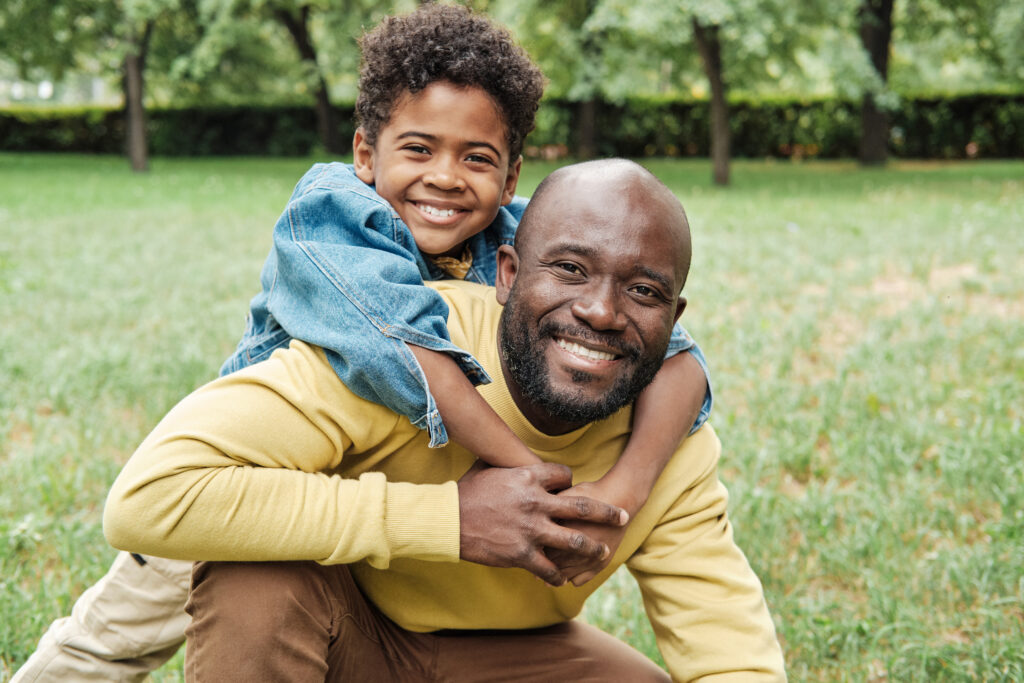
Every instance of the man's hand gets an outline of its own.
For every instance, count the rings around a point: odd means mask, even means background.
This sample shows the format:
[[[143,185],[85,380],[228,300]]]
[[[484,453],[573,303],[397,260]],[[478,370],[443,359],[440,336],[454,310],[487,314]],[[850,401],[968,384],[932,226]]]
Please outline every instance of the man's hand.
[[[465,560],[495,567],[519,567],[529,571],[551,585],[560,587],[567,578],[544,553],[544,548],[563,551],[587,564],[608,557],[610,548],[580,531],[563,527],[554,520],[590,522],[619,528],[628,522],[628,515],[621,508],[582,496],[554,495],[571,486],[571,470],[563,465],[547,463],[515,468],[487,468],[478,462],[458,482],[460,506],[460,557]]]

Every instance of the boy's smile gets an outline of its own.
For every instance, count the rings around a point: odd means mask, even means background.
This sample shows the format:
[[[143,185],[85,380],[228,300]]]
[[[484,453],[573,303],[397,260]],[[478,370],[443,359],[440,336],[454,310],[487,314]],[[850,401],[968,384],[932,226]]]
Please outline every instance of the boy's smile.
[[[397,102],[386,125],[380,129],[375,146],[368,143],[361,129],[356,132],[354,140],[354,164],[357,176],[366,183],[374,185],[379,195],[389,202],[409,228],[420,250],[426,254],[461,256],[465,241],[487,227],[494,219],[499,208],[513,199],[521,162],[510,159],[504,118],[491,97],[478,86],[461,87],[446,81],[437,81],[415,94],[406,93]]]

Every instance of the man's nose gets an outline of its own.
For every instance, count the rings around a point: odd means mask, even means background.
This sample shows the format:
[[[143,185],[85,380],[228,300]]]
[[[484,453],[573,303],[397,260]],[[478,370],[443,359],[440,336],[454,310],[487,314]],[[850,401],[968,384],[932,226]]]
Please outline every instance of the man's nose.
[[[430,163],[423,176],[424,183],[446,191],[465,189],[465,183],[459,171],[457,160],[447,155],[437,155]]]
[[[620,298],[614,287],[606,285],[592,287],[581,293],[573,303],[571,309],[574,315],[595,330],[620,331],[626,328],[626,316],[622,310]]]

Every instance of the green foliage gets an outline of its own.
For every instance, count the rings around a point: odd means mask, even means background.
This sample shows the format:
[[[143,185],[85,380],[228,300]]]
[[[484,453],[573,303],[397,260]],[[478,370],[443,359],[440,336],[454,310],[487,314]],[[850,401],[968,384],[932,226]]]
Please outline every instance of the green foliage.
[[[894,156],[908,158],[1011,158],[1024,157],[1024,95],[995,94],[984,95],[905,97],[892,114],[893,132],[889,147]],[[233,155],[307,155],[319,146],[312,109],[300,106],[238,107],[154,109],[148,113],[152,153],[165,156]],[[780,98],[735,98],[731,105],[733,152],[736,157],[855,158],[859,131],[859,103],[829,98],[794,99]],[[598,152],[603,156],[707,156],[709,116],[706,102],[665,97],[632,97],[618,103],[598,102]],[[94,108],[0,110],[0,149],[28,151],[118,152],[124,144],[124,123],[120,111]],[[573,103],[548,98],[542,103],[537,128],[527,141],[526,156],[541,157],[551,150],[563,157],[572,131]],[[340,111],[339,124],[341,139],[350,141],[354,131],[350,106]]]

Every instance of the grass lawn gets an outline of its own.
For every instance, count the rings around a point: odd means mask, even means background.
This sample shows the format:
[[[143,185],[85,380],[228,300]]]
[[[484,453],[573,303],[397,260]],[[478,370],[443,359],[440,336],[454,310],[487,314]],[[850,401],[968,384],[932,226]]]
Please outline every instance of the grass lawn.
[[[862,171],[849,163],[735,163],[731,189],[712,188],[704,161],[651,161],[648,165],[684,199],[696,245],[684,322],[711,360],[716,400],[712,419],[724,444],[722,475],[729,487],[735,534],[766,588],[793,681],[1024,681],[1024,162],[896,163],[883,170]],[[67,613],[76,595],[102,575],[115,553],[103,540],[99,517],[107,488],[136,445],[175,401],[213,376],[238,339],[275,220],[310,159],[155,160],[149,175],[132,175],[121,158],[0,154],[0,682],[22,664],[51,619]],[[657,656],[632,579],[620,573],[588,605],[587,618]],[[528,194],[551,166],[527,162],[520,193]],[[154,676],[158,680],[180,679],[181,654]]]

